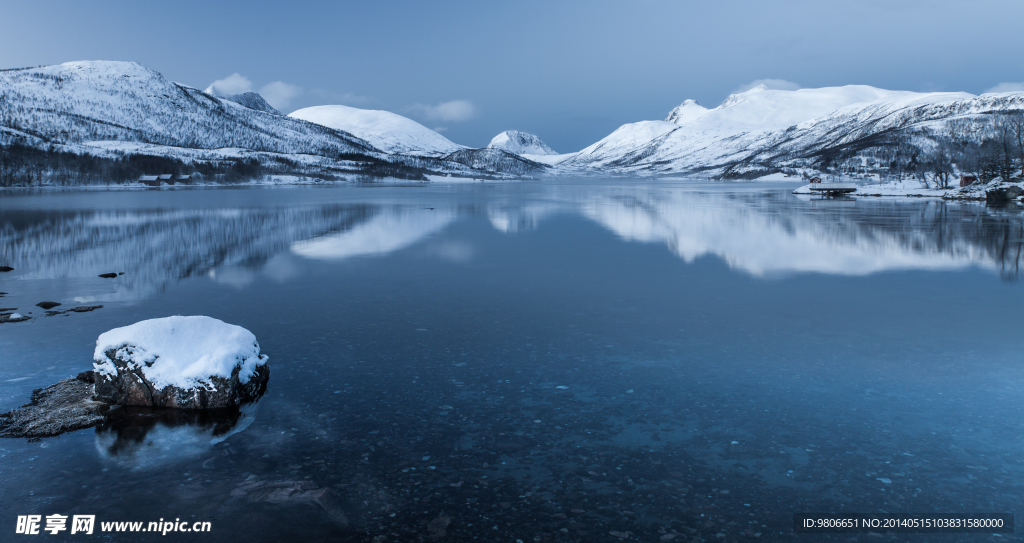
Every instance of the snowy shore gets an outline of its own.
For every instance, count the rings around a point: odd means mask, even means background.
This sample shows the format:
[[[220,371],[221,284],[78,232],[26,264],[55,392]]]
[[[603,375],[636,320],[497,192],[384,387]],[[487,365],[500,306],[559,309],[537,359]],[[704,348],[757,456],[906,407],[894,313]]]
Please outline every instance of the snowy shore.
[[[858,184],[853,196],[866,196],[883,197],[887,196],[939,198],[954,200],[992,200],[1024,202],[1024,182],[1007,183],[997,180],[985,184],[978,183],[964,187],[938,188],[932,186],[927,188],[921,181],[914,179],[877,184]],[[796,189],[792,193],[806,195],[815,194],[807,184]],[[993,198],[1001,190],[1007,197]]]

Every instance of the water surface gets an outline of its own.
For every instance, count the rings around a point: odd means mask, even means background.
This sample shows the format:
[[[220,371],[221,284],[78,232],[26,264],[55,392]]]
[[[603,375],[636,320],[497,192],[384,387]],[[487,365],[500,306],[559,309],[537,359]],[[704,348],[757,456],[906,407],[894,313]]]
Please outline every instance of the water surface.
[[[1024,317],[1019,273],[1024,223],[1020,210],[926,200],[800,199],[785,186],[620,180],[583,182],[28,193],[7,192],[0,197],[0,262],[16,269],[0,276],[0,304],[37,317],[26,323],[0,324],[0,412],[25,403],[31,391],[88,369],[96,336],[111,328],[167,315],[206,314],[251,329],[270,358],[272,378],[264,401],[237,422],[142,414],[142,420],[35,442],[0,441],[0,530],[11,534],[17,514],[95,514],[98,521],[210,520],[209,541],[323,540],[328,541],[559,541],[824,540],[791,532],[794,511],[1021,513]],[[105,307],[90,313],[46,317],[34,304],[44,300]],[[900,535],[892,540],[947,541],[993,539],[991,535]],[[117,279],[98,278],[104,272],[126,272]]]

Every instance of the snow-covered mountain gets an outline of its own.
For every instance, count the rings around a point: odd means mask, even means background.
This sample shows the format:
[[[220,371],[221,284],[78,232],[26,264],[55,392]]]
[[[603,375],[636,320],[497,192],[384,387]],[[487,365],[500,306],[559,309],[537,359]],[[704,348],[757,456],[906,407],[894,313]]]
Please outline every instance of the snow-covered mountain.
[[[167,80],[159,73],[133,62],[83,61],[45,67],[0,71],[0,143],[16,140],[29,145],[72,144],[88,147],[95,142],[136,142],[171,147],[202,149],[236,148],[255,151],[289,154],[305,153],[328,156],[350,153],[363,154],[378,151],[372,145],[345,132],[255,109]]]
[[[501,133],[494,137],[487,146],[487,148],[494,149],[500,149],[512,153],[520,155],[557,155],[558,153],[553,150],[548,146],[537,136],[527,133],[515,130],[509,130]]]
[[[1024,92],[981,95],[892,91],[860,85],[789,91],[758,87],[730,96],[711,110],[687,99],[664,119],[625,124],[608,136],[578,152],[558,155],[534,135],[511,130],[497,135],[485,149],[467,149],[416,122],[393,113],[338,106],[317,106],[282,116],[255,92],[222,97],[168,80],[159,73],[133,62],[85,61],[36,68],[0,70],[0,146],[20,145],[48,152],[59,151],[115,159],[143,155],[173,158],[181,164],[229,165],[243,162],[274,165],[275,170],[317,174],[364,173],[423,179],[423,173],[505,176],[556,174],[705,175],[727,177],[755,177],[785,168],[818,168],[838,156],[848,157],[889,144],[896,135],[919,149],[930,150],[938,139],[976,141],[986,137],[994,113],[1024,110]],[[20,175],[30,179],[42,169],[28,165]]]
[[[608,173],[741,175],[746,171],[765,171],[787,166],[797,167],[810,165],[826,151],[869,146],[874,139],[897,130],[921,136],[948,134],[949,123],[983,117],[994,112],[1024,109],[1024,93],[1010,93],[976,96],[966,93],[923,93],[885,90],[862,85],[814,89],[770,90],[762,86],[729,97],[716,108],[706,109],[689,99],[673,110],[664,121],[643,121],[624,125],[608,136],[581,151],[560,156],[551,162],[564,172],[597,172]]]
[[[464,149],[413,121],[385,112],[370,112],[352,125],[377,143],[370,142],[344,130],[278,113],[255,92],[222,97],[165,79],[161,74],[135,62],[82,61],[35,68],[0,70],[0,146],[20,145],[30,148],[117,159],[136,154],[171,158],[184,163],[228,164],[246,161],[309,173],[367,172],[373,175],[406,175],[415,177],[423,172],[469,176],[537,174],[548,167],[518,158],[497,161],[487,149],[475,158],[459,155],[448,161],[445,157]],[[501,171],[502,165],[509,165],[514,171]]]
[[[440,134],[410,119],[388,111],[360,109],[341,105],[325,105],[301,109],[290,114],[289,117],[300,119],[350,133],[387,152],[440,156],[465,148],[452,142]]]

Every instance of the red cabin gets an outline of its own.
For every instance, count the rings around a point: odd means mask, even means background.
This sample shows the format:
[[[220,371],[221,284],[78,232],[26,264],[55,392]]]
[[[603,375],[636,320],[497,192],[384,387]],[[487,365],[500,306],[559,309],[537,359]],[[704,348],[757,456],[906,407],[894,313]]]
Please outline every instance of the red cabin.
[[[973,184],[977,182],[977,177],[972,175],[962,175],[960,181],[960,187],[965,187]]]

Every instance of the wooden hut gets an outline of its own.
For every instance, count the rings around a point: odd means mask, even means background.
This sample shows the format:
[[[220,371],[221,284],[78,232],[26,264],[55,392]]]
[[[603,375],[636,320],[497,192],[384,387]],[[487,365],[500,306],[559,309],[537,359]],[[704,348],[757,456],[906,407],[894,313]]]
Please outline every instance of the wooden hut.
[[[138,180],[139,183],[145,185],[153,187],[158,187],[160,184],[159,176],[153,175],[142,175]]]

